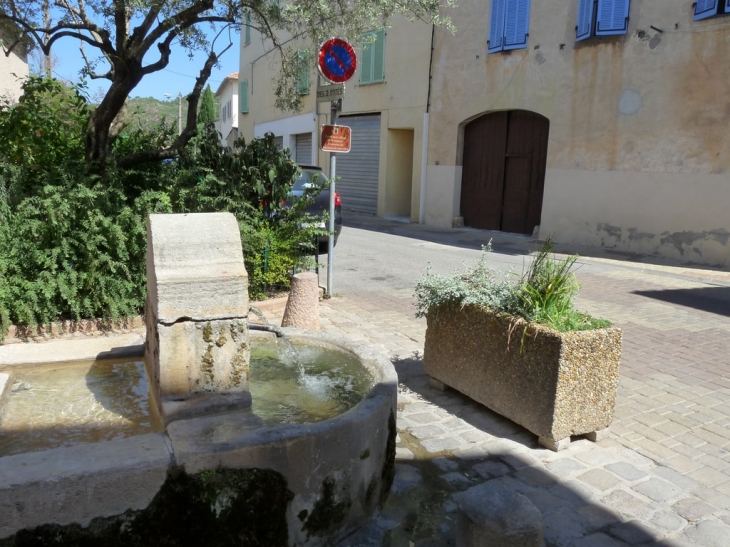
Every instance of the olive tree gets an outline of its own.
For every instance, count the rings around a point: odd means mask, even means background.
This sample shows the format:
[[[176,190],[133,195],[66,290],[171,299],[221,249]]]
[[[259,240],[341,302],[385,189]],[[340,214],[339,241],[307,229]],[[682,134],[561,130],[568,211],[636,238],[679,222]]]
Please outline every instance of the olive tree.
[[[49,0],[0,0],[0,23],[13,23],[18,30],[16,38],[3,44],[6,56],[25,40],[31,39],[44,54],[49,55],[58,40],[78,40],[85,65],[84,74],[90,78],[109,80],[109,87],[99,104],[90,115],[85,136],[86,159],[88,163],[103,166],[107,160],[113,160],[123,167],[145,162],[175,157],[197,131],[198,103],[211,71],[222,54],[231,49],[235,55],[234,40],[244,19],[277,49],[281,65],[280,78],[275,84],[278,105],[295,110],[300,107],[296,86],[296,56],[287,43],[293,39],[315,46],[333,35],[356,40],[363,31],[386,25],[392,15],[397,14],[445,25],[451,24],[448,19],[440,15],[441,8],[453,5],[454,0],[121,0],[52,0],[51,10],[44,9]],[[123,126],[125,100],[144,77],[163,69],[168,65],[174,49],[176,54],[202,51],[206,54],[192,90],[186,97],[189,105],[184,129],[171,145],[160,149],[139,151],[123,157],[110,158],[111,144]]]

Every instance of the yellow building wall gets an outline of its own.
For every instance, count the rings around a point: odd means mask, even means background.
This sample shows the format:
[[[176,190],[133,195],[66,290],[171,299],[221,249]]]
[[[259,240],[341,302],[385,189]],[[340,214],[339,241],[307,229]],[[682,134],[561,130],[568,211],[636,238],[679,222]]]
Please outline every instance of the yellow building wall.
[[[491,1],[462,0],[451,14],[458,31],[454,36],[442,29],[436,29],[427,172],[426,223],[449,227],[459,215],[459,208],[464,125],[479,115],[500,110],[522,109],[541,113],[551,121],[540,236],[565,241],[664,256],[707,264],[730,265],[730,143],[726,137],[729,120],[730,65],[726,62],[730,44],[730,16],[692,22],[692,2],[685,0],[631,0],[628,35],[593,38],[577,44],[575,40],[577,0],[532,0],[527,49],[486,55]]]
[[[427,106],[432,26],[419,21],[412,22],[400,16],[393,19],[391,28],[386,29],[385,46],[385,82],[361,85],[359,81],[360,68],[346,85],[341,115],[381,113],[381,144],[379,180],[378,215],[393,214],[386,196],[395,193],[403,201],[402,192],[388,189],[388,150],[391,137],[400,138],[402,134],[390,134],[393,129],[412,131],[413,136],[413,150],[411,175],[410,210],[407,214],[414,221],[418,220],[421,181],[423,118]],[[330,122],[330,103],[315,103],[318,73],[313,67],[310,77],[310,93],[302,97],[304,105],[300,113],[284,112],[276,109],[272,80],[279,71],[277,53],[271,50],[271,43],[262,43],[259,35],[253,30],[250,44],[244,44],[244,29],[241,40],[239,78],[249,80],[249,113],[239,116],[239,133],[247,139],[260,135],[263,129],[272,130],[278,135],[285,131],[288,136],[312,130],[315,144],[319,141],[319,127]],[[329,172],[329,154],[318,150],[316,163]],[[353,43],[359,62],[361,58],[361,43]],[[306,47],[302,42],[289,42],[294,47]],[[398,210],[405,211],[399,201]]]

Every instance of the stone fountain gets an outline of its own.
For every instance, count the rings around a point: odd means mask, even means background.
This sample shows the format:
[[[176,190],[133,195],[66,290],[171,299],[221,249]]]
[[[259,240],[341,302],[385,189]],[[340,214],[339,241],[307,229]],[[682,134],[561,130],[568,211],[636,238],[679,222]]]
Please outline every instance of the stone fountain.
[[[38,544],[53,540],[54,545],[245,545],[333,545],[368,521],[387,497],[394,472],[397,377],[389,360],[364,346],[318,333],[282,328],[292,345],[319,346],[356,357],[372,378],[372,388],[359,403],[342,414],[316,423],[265,425],[249,408],[252,399],[249,388],[249,340],[255,345],[272,334],[248,331],[247,279],[236,219],[229,214],[194,214],[186,215],[151,215],[148,224],[148,270],[147,335],[145,345],[126,349],[144,357],[153,405],[165,426],[160,432],[0,457],[0,541],[11,545],[31,539]],[[13,374],[13,368],[0,366],[0,373]]]

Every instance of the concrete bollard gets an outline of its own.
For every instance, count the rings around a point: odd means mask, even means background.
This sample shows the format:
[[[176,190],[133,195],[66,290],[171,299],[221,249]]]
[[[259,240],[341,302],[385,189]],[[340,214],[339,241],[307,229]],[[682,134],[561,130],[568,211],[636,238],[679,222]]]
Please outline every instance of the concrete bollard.
[[[291,327],[315,331],[320,330],[319,309],[319,282],[317,274],[312,272],[305,272],[293,275],[290,291],[281,325],[283,327]]]
[[[506,488],[485,483],[471,488],[457,496],[459,511],[456,534],[456,547],[543,547],[543,523],[541,513],[527,497]]]

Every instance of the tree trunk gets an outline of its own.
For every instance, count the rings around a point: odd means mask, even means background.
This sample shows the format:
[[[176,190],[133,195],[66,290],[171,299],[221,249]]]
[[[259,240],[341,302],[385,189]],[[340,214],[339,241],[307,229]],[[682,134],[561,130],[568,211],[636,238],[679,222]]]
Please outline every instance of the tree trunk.
[[[110,129],[115,119],[123,108],[126,100],[131,92],[141,80],[143,76],[141,64],[135,61],[128,61],[124,64],[120,63],[114,66],[114,75],[111,86],[102,101],[92,114],[88,123],[85,146],[87,163],[100,165],[104,163],[109,154],[113,138]]]

